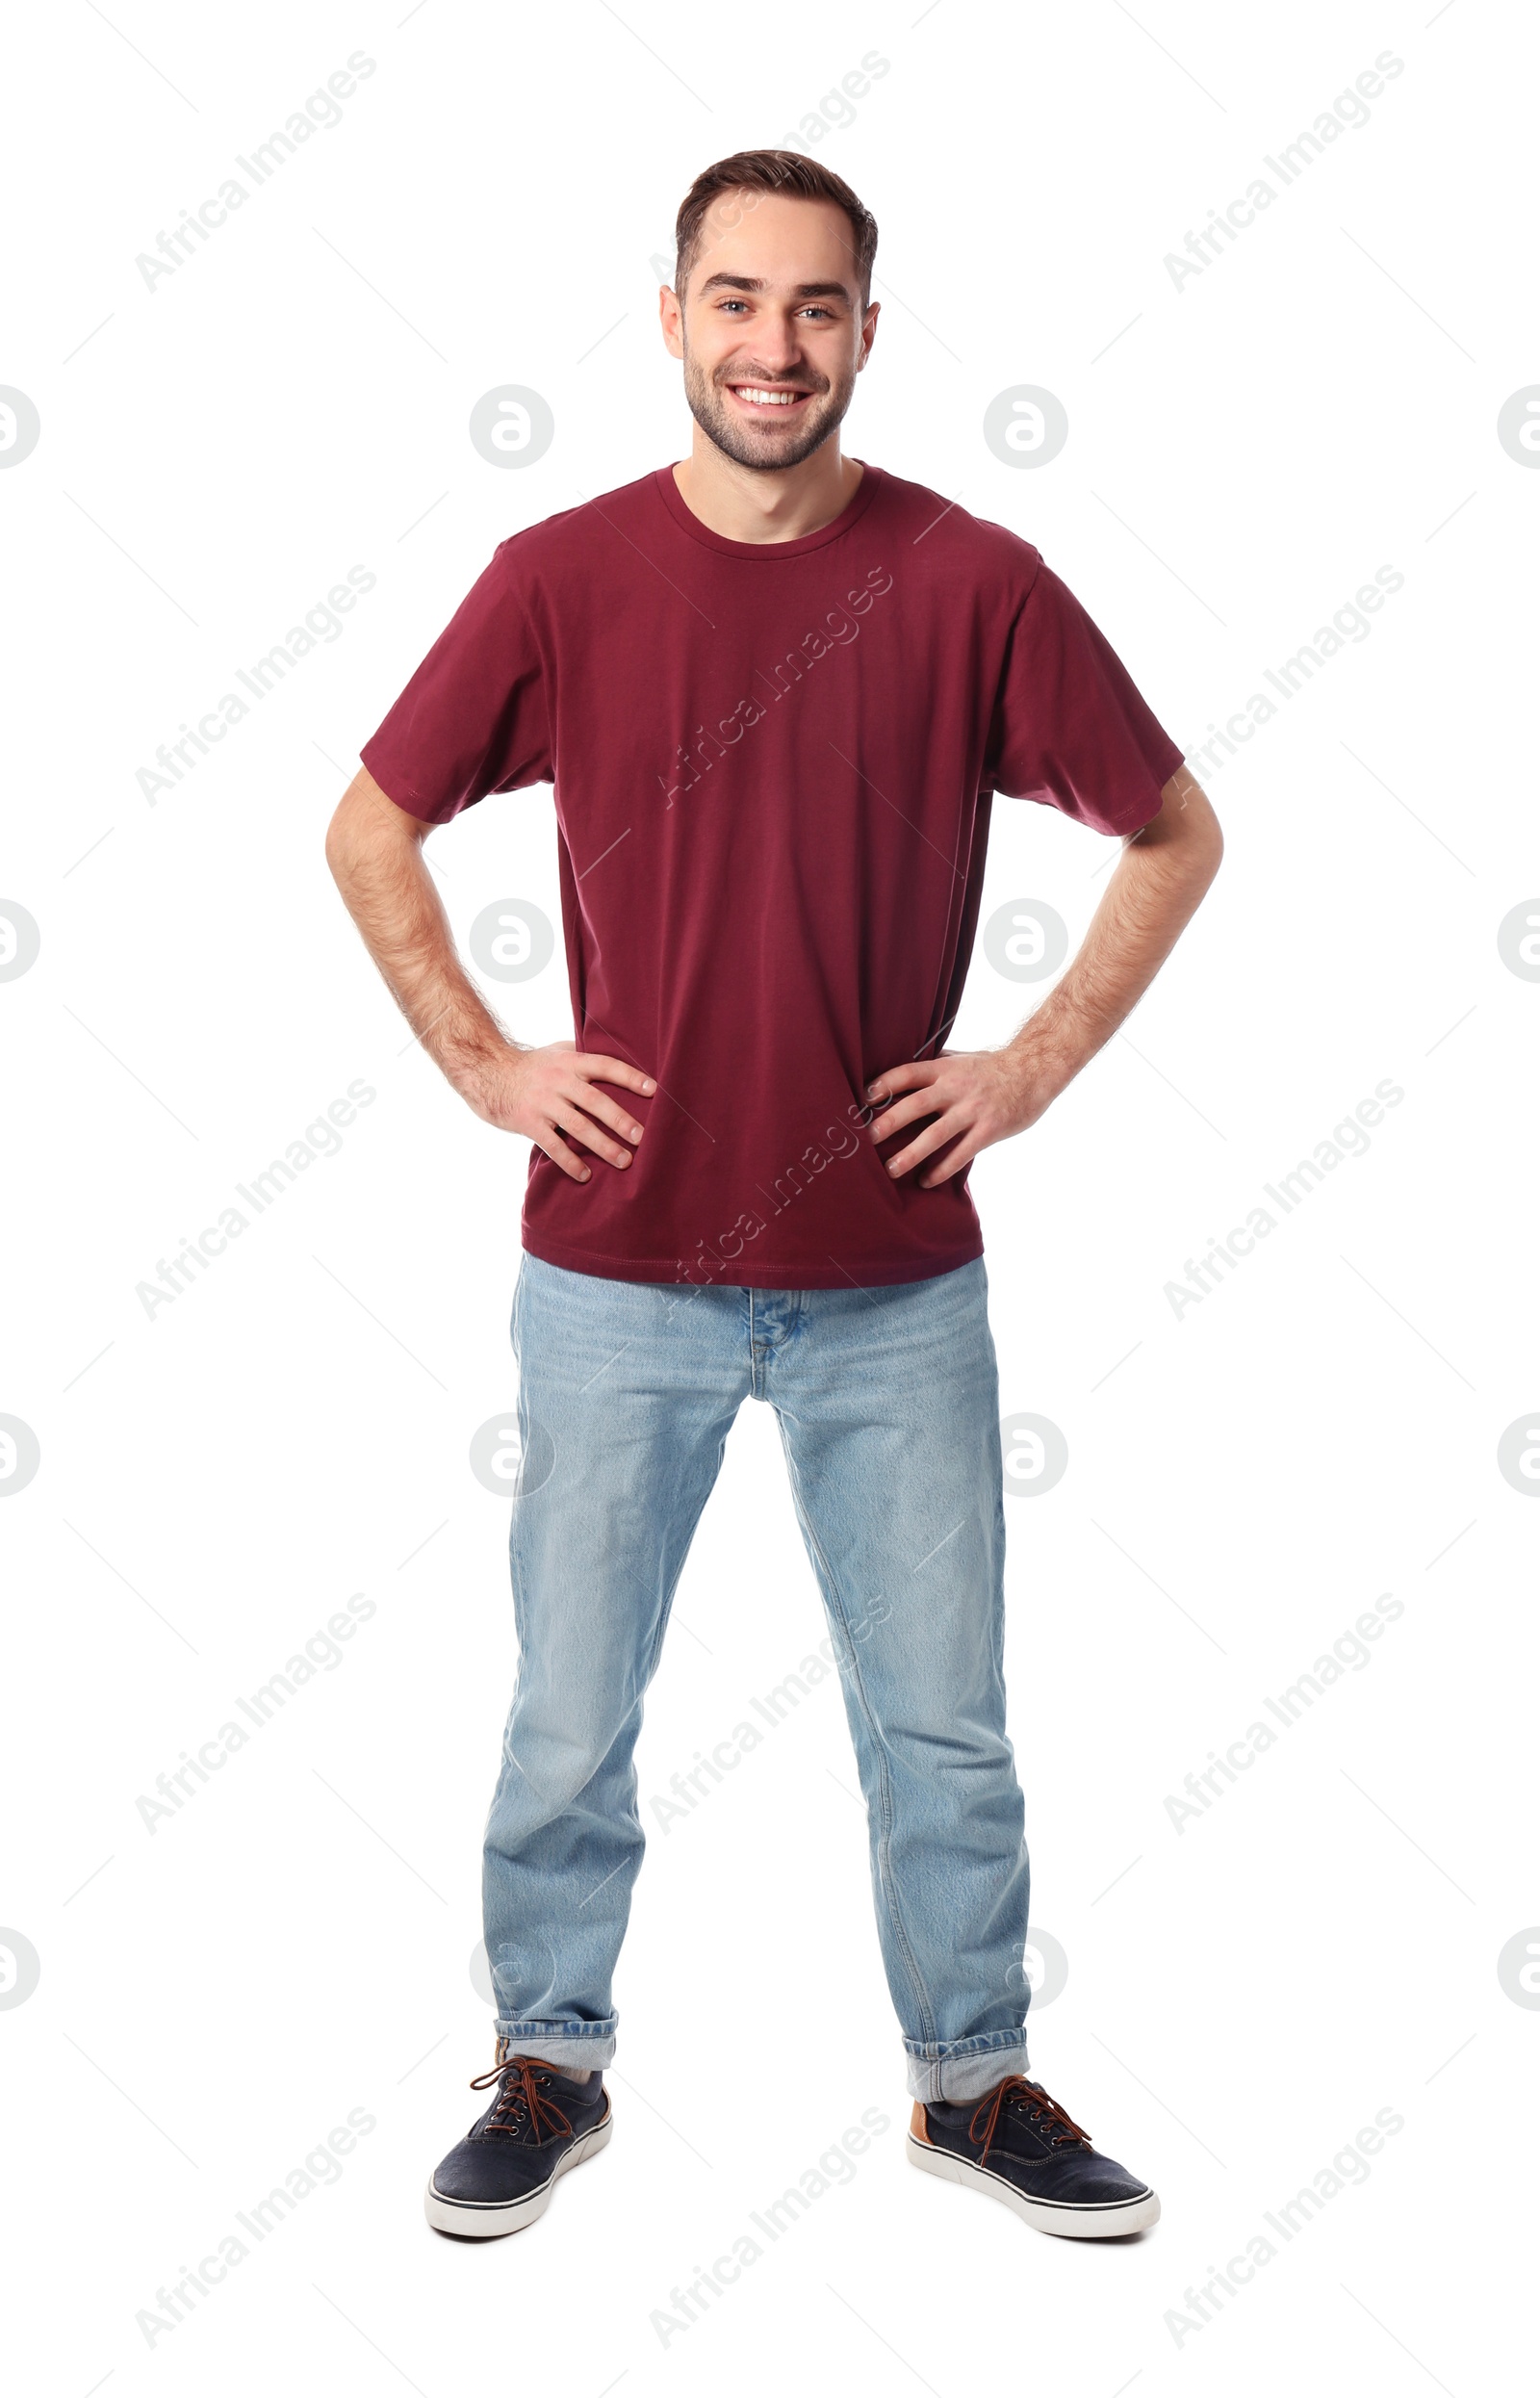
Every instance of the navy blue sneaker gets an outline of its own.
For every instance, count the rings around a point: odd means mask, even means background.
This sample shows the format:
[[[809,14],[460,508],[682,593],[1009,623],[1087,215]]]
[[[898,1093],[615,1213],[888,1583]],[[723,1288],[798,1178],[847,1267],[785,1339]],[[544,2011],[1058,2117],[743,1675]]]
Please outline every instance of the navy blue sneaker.
[[[473,2089],[498,2088],[487,2111],[433,2172],[424,2196],[427,2220],[436,2230],[464,2237],[495,2237],[524,2230],[547,2209],[557,2179],[608,2143],[612,2129],[610,2102],[599,2071],[578,2082],[540,2057],[501,2054],[493,2070],[472,2080]]]
[[[1154,2191],[1119,2164],[1094,2151],[1089,2136],[1038,2083],[1013,2073],[977,2101],[915,2101],[906,2149],[911,2164],[951,2181],[980,2188],[1003,2202],[1029,2224],[1045,2232],[1078,2238],[1117,2236],[1144,2230],[1159,2220],[1160,2203]]]

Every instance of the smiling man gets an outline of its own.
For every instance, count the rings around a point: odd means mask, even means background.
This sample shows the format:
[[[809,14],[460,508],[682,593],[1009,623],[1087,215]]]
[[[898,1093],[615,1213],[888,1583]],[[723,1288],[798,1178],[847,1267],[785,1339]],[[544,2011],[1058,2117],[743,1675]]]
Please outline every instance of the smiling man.
[[[1030,543],[916,483],[841,452],[838,429],[873,350],[875,221],[840,178],[794,151],[730,157],[700,175],[679,211],[676,277],[659,309],[695,425],[688,457],[505,539],[370,741],[327,837],[331,867],[367,944],[423,1044],[482,1119],[531,1143],[513,1324],[522,1460],[510,1543],[520,1663],[483,1847],[485,1935],[498,2013],[488,2109],[429,2178],[426,2214],[441,2230],[480,2237],[523,2229],[546,2208],[557,2178],[609,2140],[614,1973],[643,1847],[632,1753],[679,1576],[742,1401],[775,1409],[808,1557],[822,1591],[867,1810],[876,1921],[912,2101],[911,2161],[999,2199],[1041,2230],[1096,2237],[1142,2229],[1160,2206],[1026,2072],[1028,1862],[1005,1704],[1000,1411],[971,1159],[1032,1125],[1136,1005],[1201,897],[1221,856],[1214,814],[1107,640]],[[501,1029],[462,969],[421,849],[427,833],[483,797],[552,782],[575,1042],[530,1048]],[[1078,954],[1045,1001],[1003,1048],[949,1052],[976,924],[993,797],[1046,803],[1123,846]],[[789,2074],[808,2042],[843,2042],[843,2009],[808,1961],[783,1995]],[[681,1988],[695,2050],[726,2064],[735,2034]]]

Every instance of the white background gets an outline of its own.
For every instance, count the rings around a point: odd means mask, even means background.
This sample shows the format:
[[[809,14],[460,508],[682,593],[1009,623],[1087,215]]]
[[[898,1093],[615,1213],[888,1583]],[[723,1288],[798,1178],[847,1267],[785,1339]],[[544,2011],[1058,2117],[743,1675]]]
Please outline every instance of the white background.
[[[1534,476],[1499,446],[1498,409],[1536,375],[1529,245],[1534,34],[1516,9],[1176,5],[721,12],[664,5],[201,8],[68,3],[12,25],[6,381],[40,411],[38,449],[0,479],[10,711],[2,892],[40,925],[38,964],[2,985],[12,1172],[0,1406],[37,1433],[41,1468],[9,1502],[3,1921],[41,1961],[35,1994],[2,2010],[13,2374],[29,2390],[545,2390],[1041,2386],[1073,2392],[1505,2387],[1518,2314],[1538,2016],[1499,1982],[1499,1951],[1540,1918],[1531,1849],[1534,1511],[1497,1468],[1500,1435],[1536,1402],[1530,1116],[1538,986],[1502,964],[1497,925],[1540,889],[1532,772]],[[1065,1480],[1010,1507],[1008,1680],[1034,1860],[1034,1916],[1068,1956],[1068,1985],[1032,2023],[1034,2071],[1164,2198],[1163,2223],[1131,2246],[1058,2243],[905,2165],[903,2057],[880,1968],[853,1763],[832,1679],[684,1822],[653,1833],[617,1983],[616,2139],[524,2237],[468,2248],[425,2229],[422,2182],[475,2115],[490,2018],[473,1984],[481,1830],[515,1660],[502,1505],[470,1475],[470,1436],[513,1395],[506,1339],[526,1148],[476,1122],[408,1040],[325,874],[322,832],[367,736],[504,534],[683,453],[689,419],[655,328],[656,271],[683,189],[711,158],[789,136],[870,50],[888,69],[815,143],[878,216],[880,331],[845,444],[1029,537],[1082,599],[1190,752],[1384,564],[1405,585],[1208,787],[1228,839],[1222,874],[1149,998],[1042,1124],[977,1165],[1005,1409],[1046,1414],[1069,1441]],[[767,1411],[747,1408],[687,1568],[638,1753],[647,1808],[823,1635]],[[455,930],[507,896],[558,912],[550,792],[491,800],[430,844]],[[153,807],[135,778],[356,563],[378,578],[344,627]],[[359,1589],[376,1606],[343,1657],[153,1833],[135,1804]],[[360,1076],[376,1102],[192,1288],[148,1317],[135,1288]],[[1405,1612],[1273,1750],[1179,1832],[1164,1803],[1387,1589]],[[376,63],[342,113],[153,291],[134,263],[358,49]],[[985,910],[1035,897],[1083,930],[1116,849],[1042,810],[998,803]],[[1177,1316],[1165,1289],[1387,1077],[1405,1098],[1220,1287]],[[344,2168],[153,2345],[135,2319],[356,2107],[375,2119]],[[1178,291],[1163,261],[1388,49],[1404,70],[1231,247]],[[664,2339],[652,2316],[872,2107],[890,2127],[699,2320]],[[1197,2330],[1166,2320],[1383,2108],[1404,2119],[1374,2163]],[[499,472],[466,437],[474,401],[507,381],[546,395],[557,432],[538,464]],[[1068,445],[1036,473],[990,455],[983,411],[1023,381],[1064,400]],[[1040,993],[1001,978],[978,952],[957,1045],[1003,1041]],[[526,1038],[570,1031],[561,958],[496,1001]]]

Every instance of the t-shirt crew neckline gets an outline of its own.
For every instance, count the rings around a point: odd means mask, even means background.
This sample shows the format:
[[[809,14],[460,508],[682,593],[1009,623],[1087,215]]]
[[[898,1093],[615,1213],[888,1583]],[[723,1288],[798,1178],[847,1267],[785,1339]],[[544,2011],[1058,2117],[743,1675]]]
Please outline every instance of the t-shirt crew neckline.
[[[861,479],[847,505],[826,525],[804,536],[779,541],[748,542],[732,539],[715,532],[690,510],[677,487],[672,464],[654,471],[653,483],[669,513],[680,529],[700,544],[725,554],[748,559],[770,560],[800,556],[840,537],[860,520],[876,496],[883,471],[864,461],[856,461],[863,466]]]

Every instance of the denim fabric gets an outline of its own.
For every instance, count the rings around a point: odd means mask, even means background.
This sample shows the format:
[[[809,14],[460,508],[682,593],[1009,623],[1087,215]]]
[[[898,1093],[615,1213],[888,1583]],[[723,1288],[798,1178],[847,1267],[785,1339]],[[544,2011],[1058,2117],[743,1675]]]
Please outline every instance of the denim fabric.
[[[868,1816],[872,1884],[883,1958],[913,2098],[970,2100],[1026,2065],[1028,1872],[1021,1795],[1004,1722],[1002,1471],[996,1369],[982,1259],[928,1280],[860,1290],[772,1291],[622,1281],[562,1270],[525,1253],[513,1308],[524,1483],[514,1503],[510,1553],[520,1663],[484,1847],[484,1918],[501,2039],[557,2065],[604,2067],[616,2049],[611,1982],[644,1846],[632,1753],[680,1570],[740,1404],[754,1397],[776,1410],[798,1516],[824,1602]]]

